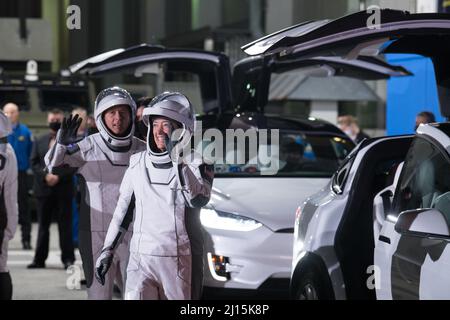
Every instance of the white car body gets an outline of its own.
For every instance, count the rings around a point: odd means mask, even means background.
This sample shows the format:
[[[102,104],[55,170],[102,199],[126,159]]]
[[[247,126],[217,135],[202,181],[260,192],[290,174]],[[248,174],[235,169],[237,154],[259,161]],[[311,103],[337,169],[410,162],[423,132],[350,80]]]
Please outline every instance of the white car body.
[[[243,231],[223,230],[216,228],[205,227],[205,252],[229,257],[230,280],[222,281],[218,279],[206,255],[207,271],[205,272],[204,285],[208,287],[218,287],[240,289],[257,289],[267,280],[273,278],[289,279],[291,270],[293,233],[292,233],[294,214],[297,204],[295,199],[300,196],[306,196],[323,187],[329,179],[319,178],[280,178],[259,177],[255,178],[215,178],[214,183],[214,188],[210,205],[214,209],[226,212],[235,213],[254,219],[262,224],[257,230]]]
[[[347,286],[348,281],[343,273],[341,263],[343,257],[355,254],[343,247],[344,255],[337,252],[337,240],[345,236],[341,230],[345,218],[357,215],[366,215],[372,221],[372,212],[358,212],[348,211],[347,206],[351,195],[364,178],[360,178],[355,182],[355,176],[360,175],[361,164],[368,161],[376,148],[383,148],[389,143],[396,140],[396,145],[404,145],[404,151],[408,146],[412,137],[405,136],[370,139],[363,142],[349,155],[349,161],[341,167],[328,183],[324,189],[306,199],[299,207],[295,223],[291,283],[291,294],[298,297],[299,285],[306,273],[314,269],[315,275],[323,288],[326,298],[344,299],[348,298]],[[344,178],[342,183],[337,185],[337,178],[341,174]],[[367,231],[372,232],[372,222],[370,227]],[[371,197],[364,201],[373,201]],[[319,298],[323,298],[317,292]],[[400,154],[405,153],[400,150]]]
[[[274,121],[285,129],[279,129],[279,164],[274,175],[262,175],[263,167],[258,166],[248,172],[251,161],[241,166],[216,165],[216,176],[213,183],[213,190],[210,201],[206,207],[201,210],[200,219],[204,229],[204,285],[206,298],[224,297],[234,293],[247,297],[262,294],[279,294],[279,297],[288,297],[289,280],[291,272],[292,250],[295,211],[298,197],[305,197],[323,188],[334,171],[354,147],[354,143],[350,140],[336,127],[324,121],[313,119],[295,120],[263,115],[252,115],[258,118],[258,122],[270,124]],[[304,146],[301,162],[287,161],[299,145]],[[239,125],[245,125],[241,116]],[[259,151],[267,149],[260,144]]]

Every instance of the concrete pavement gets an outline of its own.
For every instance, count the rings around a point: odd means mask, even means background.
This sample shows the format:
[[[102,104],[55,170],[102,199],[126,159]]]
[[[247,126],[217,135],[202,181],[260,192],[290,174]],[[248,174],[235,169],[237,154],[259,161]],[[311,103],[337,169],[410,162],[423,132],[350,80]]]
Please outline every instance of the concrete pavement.
[[[58,232],[56,223],[52,223],[51,227],[49,256],[47,260],[45,269],[27,269],[26,266],[33,260],[37,234],[37,224],[34,223],[32,227],[32,250],[22,250],[20,227],[19,225],[14,238],[9,244],[9,250],[8,265],[13,283],[13,299],[18,300],[81,300],[86,299],[87,295],[84,286],[79,286],[79,278],[84,279],[81,264],[81,259],[77,248],[75,265],[66,271],[61,263],[60,256]]]

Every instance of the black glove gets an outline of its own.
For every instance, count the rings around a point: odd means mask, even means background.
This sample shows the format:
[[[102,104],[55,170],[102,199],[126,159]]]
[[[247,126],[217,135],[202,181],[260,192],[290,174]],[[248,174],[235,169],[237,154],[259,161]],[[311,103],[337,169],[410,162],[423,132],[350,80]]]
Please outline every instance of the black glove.
[[[166,150],[169,154],[170,157],[174,146],[174,145],[172,141],[169,136],[170,135],[165,134],[165,144]]]
[[[77,142],[77,132],[81,124],[82,120],[83,119],[76,114],[75,116],[70,115],[69,118],[64,117],[60,130],[58,131],[57,138],[57,142],[63,145],[69,145],[74,143]]]
[[[183,150],[180,148],[180,144],[178,142],[174,143],[166,133],[165,136],[165,143],[166,151],[167,151],[172,162],[178,164],[182,161]]]
[[[104,250],[99,257],[96,262],[95,272],[95,276],[98,282],[103,285],[105,284],[105,276],[109,269],[113,261],[113,254],[111,250]]]

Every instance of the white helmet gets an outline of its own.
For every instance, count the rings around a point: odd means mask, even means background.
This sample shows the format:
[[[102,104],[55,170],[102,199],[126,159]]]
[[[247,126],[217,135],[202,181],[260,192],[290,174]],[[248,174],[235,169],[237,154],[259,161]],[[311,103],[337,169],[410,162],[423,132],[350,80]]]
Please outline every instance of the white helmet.
[[[8,136],[12,131],[12,126],[10,121],[8,117],[1,111],[0,112],[0,138],[3,138]]]
[[[119,87],[113,87],[102,90],[97,97],[95,103],[95,122],[100,134],[107,144],[113,147],[120,147],[129,146],[135,130],[134,122],[136,111],[136,104],[129,93],[126,90]],[[123,137],[119,137],[113,134],[107,127],[104,122],[102,114],[107,110],[118,105],[128,105],[130,108],[130,125]]]
[[[186,96],[178,92],[163,92],[155,97],[143,111],[143,121],[148,126],[147,137],[148,145],[150,154],[157,155],[155,154],[161,155],[166,153],[159,153],[155,150],[153,150],[151,142],[153,141],[153,136],[150,118],[156,116],[162,116],[175,121],[180,125],[181,130],[173,142],[178,148],[182,149],[188,145],[195,131],[195,115],[193,107]]]

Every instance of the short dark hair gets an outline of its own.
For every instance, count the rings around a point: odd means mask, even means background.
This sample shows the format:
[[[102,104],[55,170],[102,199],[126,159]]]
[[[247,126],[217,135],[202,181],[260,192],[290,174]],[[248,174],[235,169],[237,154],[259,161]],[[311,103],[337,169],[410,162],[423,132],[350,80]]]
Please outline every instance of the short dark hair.
[[[136,101],[136,104],[139,109],[140,106],[144,106],[145,107],[152,101],[153,97],[148,96],[144,96],[140,98]]]
[[[426,118],[427,123],[431,123],[436,122],[435,117],[433,113],[429,111],[423,111],[419,113],[416,115],[422,117]]]
[[[54,108],[49,111],[47,112],[50,114],[60,114],[64,115],[64,113],[61,109],[57,108]]]

